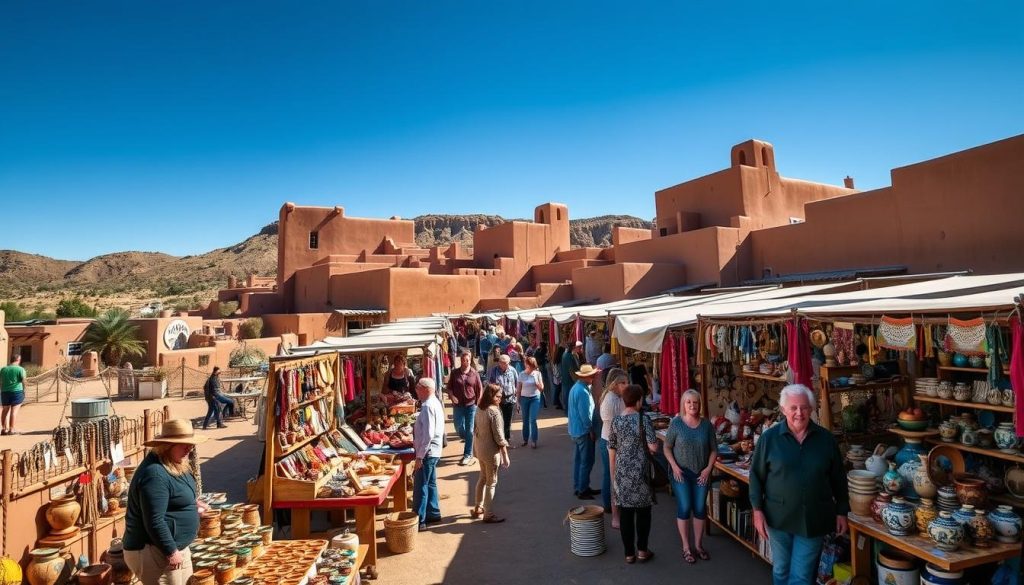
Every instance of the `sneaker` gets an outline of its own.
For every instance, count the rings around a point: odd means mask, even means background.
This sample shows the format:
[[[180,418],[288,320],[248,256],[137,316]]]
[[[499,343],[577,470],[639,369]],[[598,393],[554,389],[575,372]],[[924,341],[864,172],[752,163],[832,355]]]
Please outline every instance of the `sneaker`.
[[[470,465],[470,458],[469,456],[465,456],[460,460],[459,465],[462,466],[466,466]]]
[[[227,428],[227,425],[221,424],[217,425],[217,428],[224,429],[222,428]]]

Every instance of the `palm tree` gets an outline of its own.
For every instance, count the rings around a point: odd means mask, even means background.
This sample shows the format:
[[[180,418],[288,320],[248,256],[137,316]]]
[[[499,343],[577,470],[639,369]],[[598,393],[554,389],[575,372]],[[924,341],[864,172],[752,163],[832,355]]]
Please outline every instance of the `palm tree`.
[[[88,327],[83,337],[83,346],[86,351],[97,351],[104,363],[111,366],[118,366],[123,356],[143,356],[146,351],[146,344],[138,338],[138,327],[129,323],[129,312],[113,307],[98,317]]]

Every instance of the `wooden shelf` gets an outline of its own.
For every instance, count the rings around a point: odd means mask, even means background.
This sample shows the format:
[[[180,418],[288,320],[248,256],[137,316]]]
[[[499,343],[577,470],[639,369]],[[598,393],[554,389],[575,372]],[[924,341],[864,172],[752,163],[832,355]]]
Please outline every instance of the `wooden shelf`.
[[[322,399],[329,398],[329,394],[321,394],[315,398],[300,402],[293,406],[289,408],[289,413],[297,409],[308,405],[316,402]]]
[[[725,523],[719,521],[709,514],[707,518],[710,522],[746,548],[754,555],[767,563],[771,564],[771,561],[761,554],[755,546],[730,529]]]
[[[829,392],[844,392],[860,390],[872,390],[882,388],[901,388],[908,385],[907,384],[906,380],[901,380],[897,381],[875,382],[867,382],[863,384],[846,386],[834,386],[830,384],[828,386]]]
[[[763,380],[778,383],[786,383],[787,381],[784,377],[780,377],[774,376],[753,372],[740,372],[741,377],[748,378]]]
[[[986,368],[962,367],[948,366],[939,366],[936,368],[940,371],[970,372],[971,373],[982,373],[987,374],[990,370]]]
[[[887,429],[887,431],[907,438],[918,439],[925,439],[936,436],[940,434],[939,430],[931,428],[921,431],[915,431],[903,429],[897,426],[892,426]]]
[[[293,444],[283,451],[279,450],[281,449],[280,445],[275,445],[275,459],[280,459],[297,451],[321,436],[324,433],[321,433],[307,438],[302,441]]]
[[[959,450],[1001,459],[1020,464],[1024,464],[1024,456],[1005,453],[997,449],[988,449],[964,445],[960,443],[943,442],[939,440],[928,438],[927,441],[934,444],[941,444],[951,446]]]
[[[985,403],[966,402],[923,395],[915,395],[914,398],[916,401],[954,406],[965,408],[970,408],[1008,413],[1015,413],[1014,407],[1010,407],[999,405],[993,405]]]

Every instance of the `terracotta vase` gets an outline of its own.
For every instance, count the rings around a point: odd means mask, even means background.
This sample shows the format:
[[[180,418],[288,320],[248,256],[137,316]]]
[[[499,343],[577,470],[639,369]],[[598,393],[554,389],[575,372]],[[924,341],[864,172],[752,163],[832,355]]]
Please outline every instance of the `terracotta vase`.
[[[75,495],[67,495],[50,502],[45,513],[47,521],[51,527],[51,535],[62,535],[74,532],[76,523],[81,513],[81,507]]]
[[[101,563],[88,566],[78,572],[77,577],[79,585],[110,585],[112,577],[112,569],[111,565],[105,563]]]
[[[891,502],[892,496],[889,494],[884,492],[880,492],[871,504],[871,516],[878,522],[882,523],[881,511]]]
[[[921,498],[933,499],[937,493],[937,489],[930,477],[928,461],[928,454],[919,454],[921,465],[914,471],[913,478],[913,483],[914,489]]]
[[[25,571],[25,575],[30,585],[54,585],[60,578],[67,566],[67,560],[60,555],[60,550],[55,548],[41,548],[30,551],[31,559]]]
[[[111,542],[107,551],[101,556],[101,561],[111,565],[111,579],[114,584],[119,585],[127,585],[131,583],[134,578],[134,573],[124,561],[122,543],[121,538],[114,538]]]

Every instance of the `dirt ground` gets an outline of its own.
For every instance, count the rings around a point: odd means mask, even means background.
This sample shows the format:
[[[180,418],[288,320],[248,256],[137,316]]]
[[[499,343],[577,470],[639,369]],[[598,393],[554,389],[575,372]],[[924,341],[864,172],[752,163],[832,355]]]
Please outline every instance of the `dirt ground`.
[[[629,582],[664,583],[679,581],[736,585],[770,583],[770,567],[717,530],[704,543],[713,560],[690,566],[682,560],[675,522],[675,505],[670,495],[661,493],[655,506],[650,546],[657,556],[646,564],[625,565],[618,531],[612,530],[607,516],[605,529],[608,551],[598,557],[580,558],[570,553],[566,512],[581,502],[573,496],[571,481],[572,444],[567,435],[563,411],[542,408],[540,447],[536,449],[514,449],[510,469],[500,471],[495,511],[507,518],[506,523],[490,525],[473,520],[468,516],[479,468],[458,466],[463,446],[449,424],[449,442],[438,470],[440,492],[447,497],[440,502],[444,521],[417,535],[415,550],[395,556],[388,551],[379,521],[379,584],[415,585],[442,583],[458,585],[559,583],[596,585]],[[205,490],[227,492],[232,501],[244,501],[246,480],[257,475],[263,444],[256,437],[256,425],[249,421],[230,423],[226,429],[201,430],[213,439],[200,447]],[[25,434],[0,438],[2,449],[22,450],[47,438],[60,419],[63,406],[63,401],[24,406],[17,426]],[[206,413],[204,400],[178,398],[149,401],[114,400],[113,405],[119,415],[140,416],[145,408],[157,409],[169,404],[173,417],[199,418]],[[73,397],[103,396],[105,391],[100,383],[75,386]],[[600,486],[600,461],[594,468],[592,486]],[[521,432],[518,417],[513,426],[513,440]],[[323,527],[327,516],[313,519]]]

